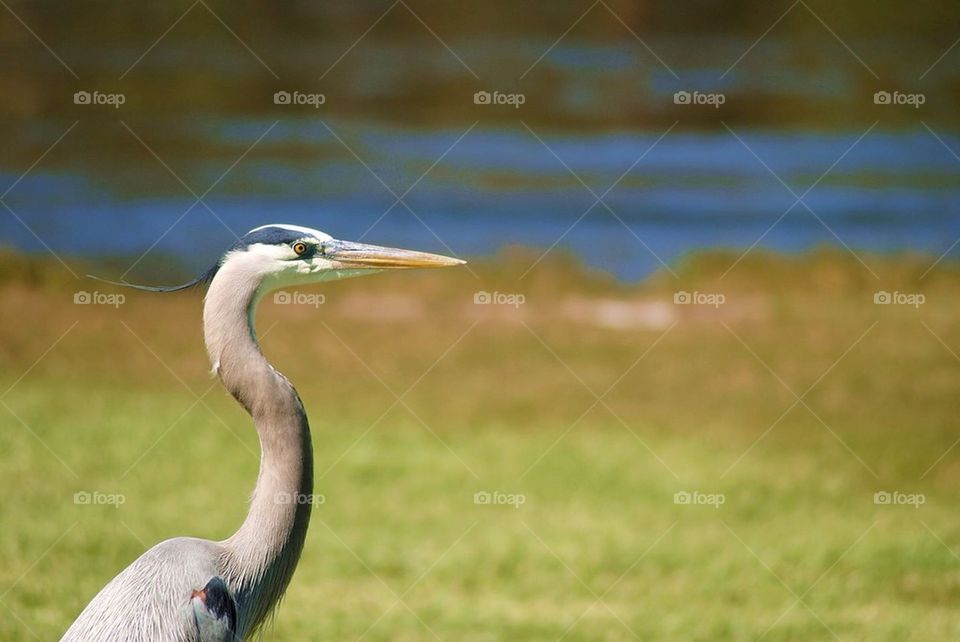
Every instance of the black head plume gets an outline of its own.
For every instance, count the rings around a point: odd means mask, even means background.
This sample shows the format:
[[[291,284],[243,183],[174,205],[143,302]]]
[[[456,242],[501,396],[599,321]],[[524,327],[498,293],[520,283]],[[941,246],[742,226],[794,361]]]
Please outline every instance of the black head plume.
[[[149,286],[108,280],[92,275],[86,277],[102,282],[117,286],[125,287],[144,291],[166,293],[180,291],[208,284],[216,274],[220,267],[219,262],[195,279],[183,284],[172,286]]]

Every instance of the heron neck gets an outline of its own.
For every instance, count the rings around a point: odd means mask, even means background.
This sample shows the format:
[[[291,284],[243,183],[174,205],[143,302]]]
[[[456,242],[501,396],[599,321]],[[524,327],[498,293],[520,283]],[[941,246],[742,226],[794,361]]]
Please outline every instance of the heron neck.
[[[240,620],[238,629],[248,634],[257,628],[285,591],[301,554],[311,511],[313,484],[312,446],[308,422],[301,402],[292,384],[271,366],[261,352],[255,334],[253,319],[259,297],[255,279],[221,270],[211,284],[204,305],[204,329],[207,348],[215,370],[224,385],[253,418],[261,446],[260,470],[247,516],[239,529],[223,543],[225,551],[224,568],[225,579],[236,595]]]

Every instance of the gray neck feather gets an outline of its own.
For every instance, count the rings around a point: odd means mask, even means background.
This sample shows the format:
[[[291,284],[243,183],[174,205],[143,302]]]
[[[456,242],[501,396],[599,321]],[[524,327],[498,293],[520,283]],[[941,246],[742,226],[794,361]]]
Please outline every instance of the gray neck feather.
[[[311,510],[309,499],[313,491],[312,446],[307,418],[297,393],[288,380],[271,366],[261,352],[256,339],[253,320],[259,296],[260,279],[241,263],[227,262],[212,281],[204,305],[204,329],[206,346],[215,370],[225,386],[253,418],[261,445],[260,471],[248,513],[240,529],[223,542],[225,579],[238,600],[239,634],[248,636],[260,625],[282,596],[292,576],[303,547]]]

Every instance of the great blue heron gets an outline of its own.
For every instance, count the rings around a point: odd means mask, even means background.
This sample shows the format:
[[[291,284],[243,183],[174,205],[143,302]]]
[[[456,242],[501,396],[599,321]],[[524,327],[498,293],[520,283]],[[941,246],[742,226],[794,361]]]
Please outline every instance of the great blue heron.
[[[71,642],[238,642],[255,632],[278,602],[289,583],[301,553],[311,511],[311,502],[297,500],[313,493],[311,436],[304,408],[292,384],[268,362],[259,349],[254,328],[256,304],[266,292],[281,287],[358,276],[386,269],[454,266],[465,262],[444,256],[336,240],[322,232],[304,227],[274,224],[252,229],[200,278],[177,287],[132,287],[167,293],[209,282],[203,313],[204,340],[216,375],[254,420],[261,446],[260,470],[248,513],[238,531],[221,542],[184,537],[167,540],[151,548],[107,584],[82,612],[62,639]]]

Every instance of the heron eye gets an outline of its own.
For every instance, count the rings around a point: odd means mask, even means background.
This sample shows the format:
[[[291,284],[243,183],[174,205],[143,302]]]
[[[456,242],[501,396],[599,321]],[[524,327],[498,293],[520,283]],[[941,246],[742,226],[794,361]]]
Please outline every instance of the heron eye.
[[[307,244],[303,242],[297,242],[293,244],[292,248],[297,255],[302,255],[307,252],[308,248]]]

